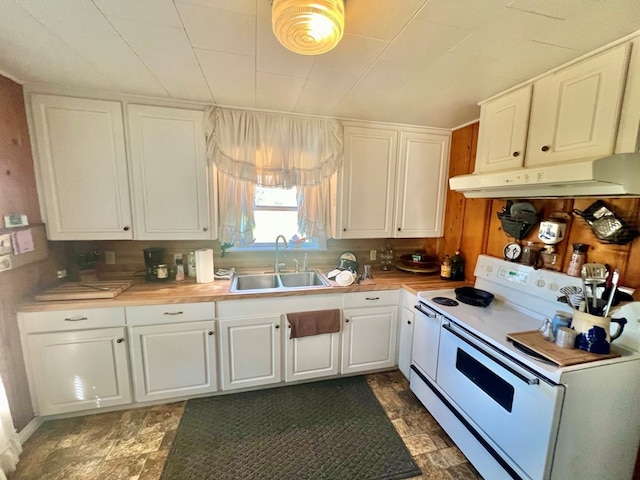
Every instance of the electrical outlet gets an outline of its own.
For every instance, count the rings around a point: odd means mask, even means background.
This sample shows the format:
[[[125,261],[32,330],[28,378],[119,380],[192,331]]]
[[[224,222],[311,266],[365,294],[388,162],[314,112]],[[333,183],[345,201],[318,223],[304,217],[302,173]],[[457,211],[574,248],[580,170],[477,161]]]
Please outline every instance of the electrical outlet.
[[[67,275],[67,271],[66,269],[62,269],[57,271],[57,277],[58,279],[62,279],[66,277]]]
[[[181,253],[174,253],[174,263],[178,264],[177,263],[177,260],[181,260],[181,262],[183,258],[183,254]]]
[[[116,263],[115,258],[115,252],[113,251],[106,251],[104,252],[105,264],[109,265],[113,265]]]
[[[375,249],[371,249],[373,250],[370,250],[370,260],[372,261],[376,260],[377,256],[377,251]]]

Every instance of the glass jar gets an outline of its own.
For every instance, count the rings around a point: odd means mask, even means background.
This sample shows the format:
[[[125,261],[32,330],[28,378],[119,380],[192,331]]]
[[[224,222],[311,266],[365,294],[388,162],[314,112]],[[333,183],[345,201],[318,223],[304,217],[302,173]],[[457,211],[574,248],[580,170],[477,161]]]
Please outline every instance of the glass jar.
[[[572,256],[567,270],[567,275],[576,277],[580,277],[581,273],[582,267],[586,261],[586,253],[590,245],[578,243],[574,243]]]
[[[522,252],[520,259],[521,264],[529,266],[533,266],[537,265],[541,250],[541,246],[536,244],[531,241],[527,241],[526,245],[523,247]]]
[[[451,280],[452,268],[451,261],[449,255],[447,254],[444,258],[441,265],[440,271],[440,275],[441,279],[446,280]]]

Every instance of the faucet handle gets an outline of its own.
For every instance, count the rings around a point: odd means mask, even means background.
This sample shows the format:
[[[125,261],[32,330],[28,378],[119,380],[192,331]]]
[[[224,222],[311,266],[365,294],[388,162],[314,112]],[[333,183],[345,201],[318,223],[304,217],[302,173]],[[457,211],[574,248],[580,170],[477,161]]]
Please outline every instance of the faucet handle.
[[[295,272],[298,273],[299,273],[299,260],[294,258],[293,260],[295,263]]]

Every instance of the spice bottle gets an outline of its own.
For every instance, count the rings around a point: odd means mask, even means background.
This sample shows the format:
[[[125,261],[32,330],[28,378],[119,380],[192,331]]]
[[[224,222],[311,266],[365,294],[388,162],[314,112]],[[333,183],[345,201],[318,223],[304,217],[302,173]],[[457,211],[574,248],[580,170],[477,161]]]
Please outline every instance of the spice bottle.
[[[176,259],[176,269],[177,267],[175,279],[177,281],[184,281],[185,277],[183,261],[180,257],[179,259]]]
[[[452,276],[452,267],[450,258],[448,254],[444,256],[444,258],[441,265],[440,271],[440,275],[441,279],[446,280],[450,280],[452,279],[451,274]]]
[[[573,251],[572,255],[567,272],[568,275],[576,277],[580,277],[581,273],[582,267],[586,261],[586,253],[590,245],[578,243],[573,243]]]
[[[456,250],[455,254],[450,258],[451,266],[451,280],[464,280],[465,276],[464,275],[464,269],[465,263],[463,258],[459,250]]]

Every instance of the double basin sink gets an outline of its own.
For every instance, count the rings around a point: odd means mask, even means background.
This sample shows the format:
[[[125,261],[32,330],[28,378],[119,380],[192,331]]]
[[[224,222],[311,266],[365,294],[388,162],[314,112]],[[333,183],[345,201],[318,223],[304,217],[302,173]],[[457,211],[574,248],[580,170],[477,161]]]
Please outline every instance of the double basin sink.
[[[330,286],[329,282],[317,271],[307,271],[296,273],[276,273],[254,274],[241,274],[234,277],[230,287],[230,292],[235,293],[262,293],[282,291],[289,291],[299,289],[304,289],[326,287]]]

